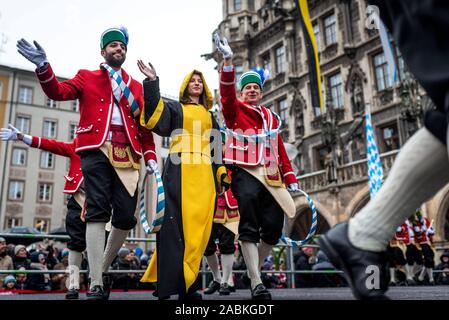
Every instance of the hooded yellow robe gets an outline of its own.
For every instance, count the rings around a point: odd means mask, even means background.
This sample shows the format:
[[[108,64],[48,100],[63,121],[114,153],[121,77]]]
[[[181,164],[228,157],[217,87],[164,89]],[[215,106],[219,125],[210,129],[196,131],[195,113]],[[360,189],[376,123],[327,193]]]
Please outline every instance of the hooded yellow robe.
[[[199,74],[203,82],[203,99],[206,105],[198,104],[186,104],[170,101],[163,101],[159,92],[159,79],[152,81],[148,79],[143,81],[145,106],[140,119],[142,125],[160,135],[172,137],[169,154],[162,173],[165,192],[165,217],[161,229],[157,235],[156,250],[144,275],[140,281],[145,282],[157,282],[159,296],[166,296],[174,294],[184,294],[195,291],[199,288],[198,276],[203,254],[206,248],[210,236],[216,203],[216,194],[222,178],[226,177],[226,171],[224,166],[216,165],[217,162],[221,164],[221,138],[218,125],[209,110],[212,106],[213,99],[202,74],[195,70],[185,77],[180,90],[180,97],[182,97],[193,74]],[[211,128],[217,129],[216,134],[211,134]]]

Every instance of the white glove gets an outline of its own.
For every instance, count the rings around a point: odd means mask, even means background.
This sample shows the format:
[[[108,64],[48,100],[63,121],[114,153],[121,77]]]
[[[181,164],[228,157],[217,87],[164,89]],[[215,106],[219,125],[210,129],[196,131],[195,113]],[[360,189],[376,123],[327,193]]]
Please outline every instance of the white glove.
[[[288,184],[287,190],[290,192],[295,192],[299,191],[299,184],[297,183],[293,183],[289,185]]]
[[[213,36],[214,38],[215,44],[218,50],[219,51],[220,51],[225,59],[229,59],[233,57],[233,53],[231,48],[230,47],[226,38],[224,36],[223,40],[221,40],[219,35],[216,31]]]
[[[1,128],[0,131],[0,136],[1,140],[6,141],[17,141],[18,139],[17,134],[20,134],[20,131],[11,124],[8,124],[8,128]]]
[[[154,173],[157,168],[158,170],[158,166],[156,162],[157,161],[150,159],[152,160],[148,160],[146,168],[147,173],[151,175],[152,174]]]
[[[36,42],[38,41],[34,41],[34,46],[22,38],[22,39],[18,41],[16,45],[18,49],[18,52],[22,55],[28,60],[36,65],[38,68],[43,66],[44,64],[49,62],[48,61],[44,49]]]
[[[402,227],[400,225],[398,228],[397,226],[396,232],[401,232],[402,231]]]
[[[15,141],[20,140],[27,144],[27,145],[31,145],[32,141],[32,137],[29,135],[24,134],[21,132],[11,124],[8,124],[8,128],[0,128],[0,139],[4,141]]]

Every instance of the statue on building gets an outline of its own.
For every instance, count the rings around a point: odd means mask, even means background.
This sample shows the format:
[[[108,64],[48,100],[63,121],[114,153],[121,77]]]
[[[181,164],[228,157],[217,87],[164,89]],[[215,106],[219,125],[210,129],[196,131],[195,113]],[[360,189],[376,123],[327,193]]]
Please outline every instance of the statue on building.
[[[336,161],[335,161],[332,153],[328,153],[325,157],[324,162],[326,173],[326,177],[329,184],[336,182],[337,182],[337,170]]]
[[[352,87],[351,97],[352,109],[354,114],[363,112],[365,107],[364,99],[364,95],[362,83],[358,77],[354,82],[354,83]]]

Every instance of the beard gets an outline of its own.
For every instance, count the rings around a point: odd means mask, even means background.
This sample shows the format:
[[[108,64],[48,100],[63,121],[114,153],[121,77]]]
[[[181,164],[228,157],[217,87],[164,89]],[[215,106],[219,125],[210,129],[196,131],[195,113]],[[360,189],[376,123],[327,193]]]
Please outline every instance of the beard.
[[[121,66],[124,62],[126,58],[126,53],[123,54],[121,58],[118,59],[114,57],[114,53],[107,53],[105,57],[105,60],[108,65],[112,67],[120,68]]]

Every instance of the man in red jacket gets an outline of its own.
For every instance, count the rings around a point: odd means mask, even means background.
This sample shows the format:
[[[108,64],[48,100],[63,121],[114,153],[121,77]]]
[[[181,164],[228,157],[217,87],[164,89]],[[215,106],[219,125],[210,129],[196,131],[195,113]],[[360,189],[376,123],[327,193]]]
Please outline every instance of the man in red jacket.
[[[66,299],[78,299],[79,295],[79,271],[81,267],[82,259],[82,253],[86,248],[85,234],[86,230],[86,225],[83,217],[85,205],[84,177],[81,168],[80,156],[75,153],[76,142],[76,138],[71,142],[68,143],[24,134],[9,123],[8,128],[0,128],[0,138],[4,141],[21,141],[33,148],[37,148],[48,151],[55,154],[70,158],[70,166],[68,174],[64,176],[65,180],[64,193],[71,196],[67,204],[66,229],[70,239],[67,244],[69,251],[68,263],[69,265],[69,284]]]
[[[223,158],[226,164],[230,165],[233,175],[231,188],[237,200],[240,214],[239,235],[243,254],[251,281],[251,293],[253,299],[271,299],[271,295],[262,283],[259,271],[263,260],[271,250],[272,246],[277,244],[282,232],[284,217],[284,212],[290,216],[295,214],[295,205],[287,190],[291,192],[298,191],[299,186],[286,152],[279,130],[281,126],[281,120],[274,112],[260,104],[263,94],[263,85],[261,77],[257,72],[251,71],[244,73],[240,79],[240,97],[242,101],[237,99],[235,87],[235,71],[232,64],[232,51],[228,44],[226,39],[221,40],[218,34],[214,34],[215,44],[224,57],[224,64],[220,77],[220,89],[222,109],[229,137],[224,149],[225,154]]]
[[[425,217],[422,214],[418,209],[415,214],[415,219],[416,223],[414,226],[414,230],[416,237],[416,242],[419,246],[422,253],[423,267],[418,277],[418,280],[421,284],[424,280],[427,273],[429,285],[434,285],[435,283],[433,275],[433,270],[435,267],[434,259],[433,242],[433,237],[435,233],[432,223]]]
[[[102,271],[106,272],[130,230],[136,225],[137,184],[139,179],[140,157],[144,156],[148,172],[152,173],[156,165],[156,156],[152,133],[139,124],[138,118],[143,107],[143,94],[142,85],[127,74],[121,67],[127,56],[128,34],[125,28],[109,28],[101,35],[100,44],[101,54],[106,62],[100,64],[100,69],[94,71],[80,70],[74,78],[60,83],[53,72],[42,47],[35,40],[33,45],[22,39],[17,42],[18,51],[26,58],[37,65],[36,73],[44,91],[49,98],[58,101],[80,99],[80,119],[77,134],[78,139],[75,151],[81,157],[81,166],[85,179],[87,209],[86,216],[86,240],[91,282],[87,295],[87,299],[100,299],[108,297],[108,283],[103,287]],[[112,230],[104,253],[105,227],[112,214]]]

